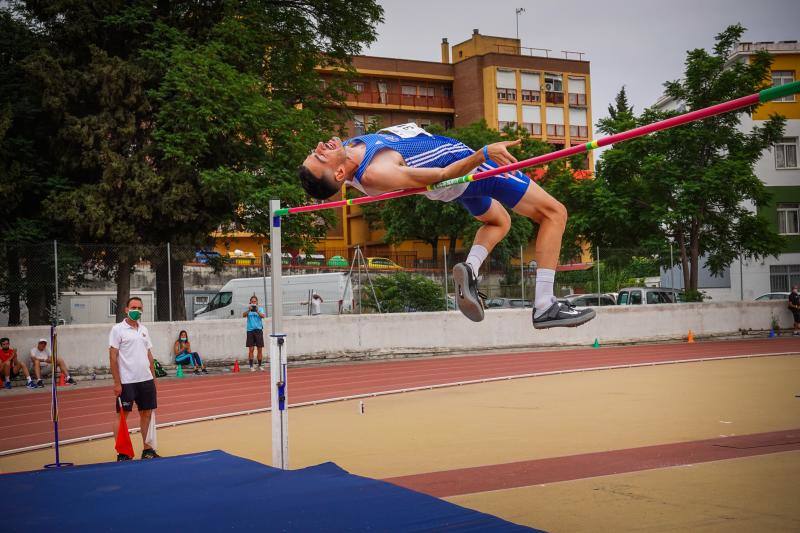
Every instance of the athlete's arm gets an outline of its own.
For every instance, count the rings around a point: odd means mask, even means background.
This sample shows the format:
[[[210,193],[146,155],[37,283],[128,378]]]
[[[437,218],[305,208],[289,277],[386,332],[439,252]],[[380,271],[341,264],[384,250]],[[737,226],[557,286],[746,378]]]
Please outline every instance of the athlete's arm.
[[[364,185],[384,192],[402,189],[427,186],[444,180],[463,176],[485,161],[483,151],[480,150],[443,168],[414,168],[387,161],[376,161],[369,166],[362,179]],[[516,158],[508,152],[508,147],[517,145],[522,141],[518,139],[514,141],[504,141],[488,145],[487,149],[490,159],[500,166],[517,162]]]

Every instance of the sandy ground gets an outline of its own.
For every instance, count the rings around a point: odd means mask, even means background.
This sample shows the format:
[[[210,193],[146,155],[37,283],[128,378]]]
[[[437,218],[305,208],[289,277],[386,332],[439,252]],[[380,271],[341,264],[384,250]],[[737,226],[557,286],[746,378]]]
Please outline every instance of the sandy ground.
[[[290,410],[290,463],[293,469],[331,460],[353,473],[379,478],[566,455],[779,430],[800,428],[800,356],[783,356],[579,373],[474,385],[366,399],[364,415],[357,400]],[[734,529],[765,530],[799,529],[800,511],[797,498],[800,453],[794,452],[697,465],[455,497],[450,500],[523,523],[555,531],[644,530],[653,531]],[[270,417],[266,413],[158,430],[159,452],[166,456],[215,449],[270,464]],[[62,447],[62,459],[82,464],[112,460],[115,456],[111,439]],[[52,449],[0,458],[0,472],[36,469],[53,460]],[[133,435],[135,448],[140,450],[140,436]]]

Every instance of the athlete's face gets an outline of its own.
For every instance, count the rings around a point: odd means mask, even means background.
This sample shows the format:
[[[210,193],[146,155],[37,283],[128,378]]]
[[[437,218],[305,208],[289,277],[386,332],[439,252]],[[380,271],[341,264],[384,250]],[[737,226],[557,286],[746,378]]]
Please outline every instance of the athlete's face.
[[[337,137],[333,137],[326,142],[319,142],[304,161],[304,165],[316,176],[326,179],[332,178],[342,169],[346,159],[345,149],[341,140]]]

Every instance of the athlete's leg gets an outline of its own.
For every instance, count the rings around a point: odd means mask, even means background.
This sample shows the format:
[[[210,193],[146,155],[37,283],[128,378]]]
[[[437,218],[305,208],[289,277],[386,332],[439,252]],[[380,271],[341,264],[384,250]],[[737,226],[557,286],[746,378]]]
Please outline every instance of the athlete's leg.
[[[483,224],[477,231],[472,245],[481,245],[490,253],[495,246],[506,236],[511,226],[511,219],[509,214],[505,208],[496,200],[492,200],[489,208],[485,213],[474,217]]]
[[[468,319],[478,322],[484,319],[484,306],[477,285],[477,274],[481,265],[493,248],[503,239],[510,229],[511,221],[510,216],[504,207],[496,200],[485,196],[460,199],[461,203],[467,208],[474,217],[482,223],[476,234],[472,247],[465,262],[454,265],[453,274],[455,285],[455,295],[459,309]]]
[[[539,229],[535,246],[535,258],[539,268],[556,270],[560,252],[562,239],[568,216],[565,206],[549,194],[540,186],[531,181],[525,193],[512,210],[517,213],[533,220],[539,225]]]
[[[513,209],[516,213],[528,217],[540,225],[535,246],[535,253],[538,266],[536,274],[536,289],[533,316],[533,326],[538,329],[554,327],[572,327],[580,325],[594,318],[596,311],[589,309],[577,310],[558,303],[553,292],[554,278],[560,252],[562,239],[568,216],[566,208],[537,184],[531,181],[525,192]]]

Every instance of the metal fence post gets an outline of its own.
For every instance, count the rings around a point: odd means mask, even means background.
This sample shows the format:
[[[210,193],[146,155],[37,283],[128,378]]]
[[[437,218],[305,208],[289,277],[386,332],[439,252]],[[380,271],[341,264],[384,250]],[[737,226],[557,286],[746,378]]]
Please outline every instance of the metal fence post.
[[[447,251],[446,246],[443,246],[443,260],[444,266],[443,264],[444,274],[444,310],[447,311],[448,309],[448,277],[447,272],[448,274],[447,263]]]
[[[53,240],[54,252],[54,276],[55,284],[54,288],[55,304],[54,321],[54,325],[58,325],[59,315],[59,286],[58,263],[58,249],[57,240]]]
[[[600,249],[598,245],[596,248],[597,282],[598,306],[602,305],[601,304],[601,284],[600,261]]]
[[[262,270],[263,296],[263,301],[267,311],[267,316],[274,316],[274,309],[270,310],[272,306],[270,301],[268,301],[267,291],[266,256],[264,248],[264,244],[261,244],[261,254]]]
[[[523,247],[524,246],[520,245],[520,263],[521,285],[521,293],[522,303],[523,309],[525,306],[525,295],[524,272],[524,264]]]
[[[168,277],[168,302],[169,310],[168,315],[170,323],[173,317],[172,308],[172,291],[171,268],[171,247],[169,241],[167,244],[167,255]]]

